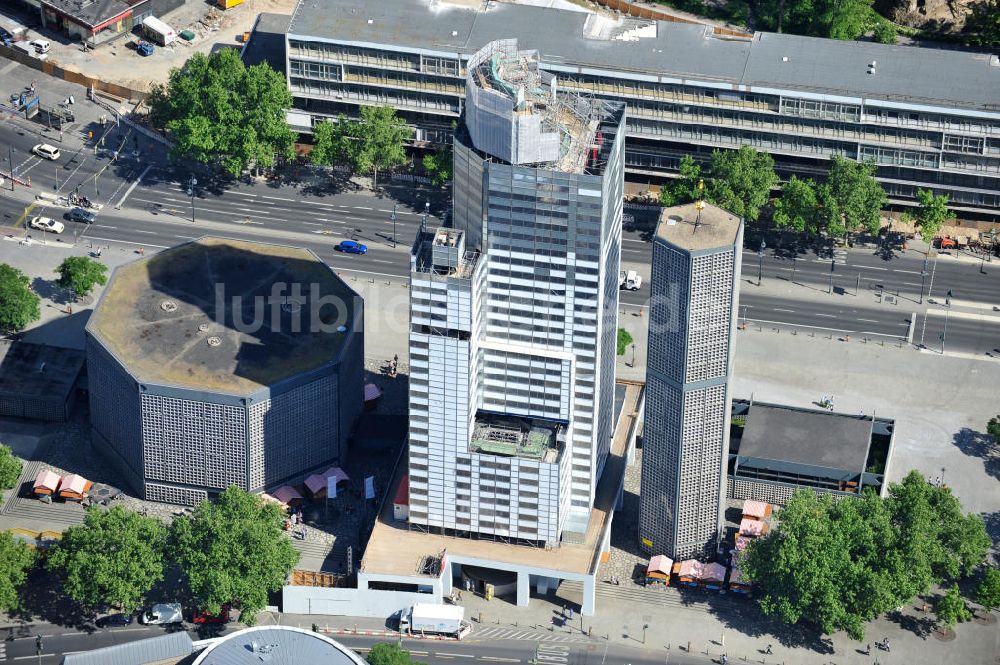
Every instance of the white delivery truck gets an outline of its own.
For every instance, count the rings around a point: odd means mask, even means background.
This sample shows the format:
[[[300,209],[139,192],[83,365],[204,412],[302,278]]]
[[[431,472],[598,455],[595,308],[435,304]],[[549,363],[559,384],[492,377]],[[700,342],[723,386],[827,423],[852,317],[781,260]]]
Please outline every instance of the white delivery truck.
[[[149,40],[161,46],[166,46],[177,40],[177,33],[169,25],[157,18],[152,16],[144,18],[142,23],[144,30]]]
[[[441,635],[453,637],[460,639],[469,634],[472,629],[471,624],[464,621],[464,608],[460,606],[419,603],[401,611],[399,623],[400,633],[408,633],[412,635]]]
[[[641,289],[642,283],[642,277],[635,270],[630,270],[628,271],[621,271],[620,274],[619,283],[620,289],[630,290],[632,291]]]
[[[139,618],[140,623],[149,625],[170,624],[178,624],[183,622],[183,616],[181,604],[176,603],[160,603],[152,605],[148,610],[141,612]]]

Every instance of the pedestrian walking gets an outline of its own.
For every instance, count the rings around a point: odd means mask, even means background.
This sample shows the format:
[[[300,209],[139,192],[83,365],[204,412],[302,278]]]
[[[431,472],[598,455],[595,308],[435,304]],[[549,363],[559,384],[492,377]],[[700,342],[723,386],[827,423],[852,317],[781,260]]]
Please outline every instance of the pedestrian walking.
[[[303,524],[302,533],[302,540],[306,540],[308,535],[308,526],[304,525]]]
[[[568,610],[568,617],[571,621],[572,620],[574,615],[574,611],[572,607],[569,607]]]
[[[770,644],[768,644],[765,651],[765,654],[770,655],[773,653],[772,650],[772,645]]]
[[[871,644],[870,643],[866,645],[866,651],[865,649],[864,655],[870,655]]]

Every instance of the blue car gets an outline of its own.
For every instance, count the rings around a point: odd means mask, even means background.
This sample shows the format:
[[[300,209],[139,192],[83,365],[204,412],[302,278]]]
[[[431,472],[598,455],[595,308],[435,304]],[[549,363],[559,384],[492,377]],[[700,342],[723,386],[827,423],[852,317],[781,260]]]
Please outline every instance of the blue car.
[[[338,251],[355,254],[366,254],[368,250],[367,245],[351,240],[343,240],[335,247]]]

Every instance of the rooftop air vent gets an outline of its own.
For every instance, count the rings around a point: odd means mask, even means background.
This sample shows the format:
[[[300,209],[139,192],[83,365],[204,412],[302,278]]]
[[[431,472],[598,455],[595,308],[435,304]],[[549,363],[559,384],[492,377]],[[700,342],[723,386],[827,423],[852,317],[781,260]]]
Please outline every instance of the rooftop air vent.
[[[787,56],[783,56],[782,58],[782,62],[789,62],[789,58]]]
[[[221,345],[222,341],[220,337],[216,336],[212,336],[207,339],[208,345],[212,347],[217,347]]]
[[[198,330],[201,332],[207,332],[209,328],[208,324],[204,323],[198,326]]]
[[[453,37],[457,37],[458,36],[458,32],[457,30],[453,30],[452,29],[451,34]]]
[[[372,25],[374,22],[375,21],[371,18],[370,18],[368,19],[367,20],[367,24]]]
[[[675,215],[671,215],[667,217],[667,224],[672,226],[682,221],[682,217]]]
[[[166,312],[173,312],[177,311],[178,307],[174,301],[169,300],[165,300],[160,303],[161,309]]]

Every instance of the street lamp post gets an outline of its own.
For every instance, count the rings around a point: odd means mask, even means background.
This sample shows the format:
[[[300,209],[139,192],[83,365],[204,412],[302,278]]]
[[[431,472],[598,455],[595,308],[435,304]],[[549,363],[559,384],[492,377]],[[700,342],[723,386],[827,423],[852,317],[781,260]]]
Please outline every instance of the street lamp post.
[[[635,343],[631,344],[632,358],[631,363],[631,367],[635,368],[635,356],[636,348]]]
[[[946,316],[943,331],[940,336],[941,342],[941,354],[943,355],[945,351],[945,347],[951,304],[951,299],[953,295],[952,290],[948,290],[945,303],[946,305]]]
[[[395,202],[391,216],[393,225],[392,240],[392,245],[395,249],[397,245],[396,239],[396,235],[397,227],[396,229],[397,215],[397,205]]]
[[[929,256],[925,255],[921,272],[921,287],[919,297],[919,304],[922,304],[924,291],[925,281],[927,274],[928,261],[928,257]]]
[[[188,193],[190,197],[191,203],[191,222],[195,224],[195,207],[194,202],[195,192],[195,188],[198,182],[196,178],[192,176],[188,184],[189,184]]]
[[[793,255],[793,262],[791,278],[791,281],[794,285],[795,281],[795,273],[797,262],[797,257]]]
[[[762,264],[764,252],[766,245],[765,241],[762,239],[760,244],[759,251],[758,281],[758,286],[762,286]]]

